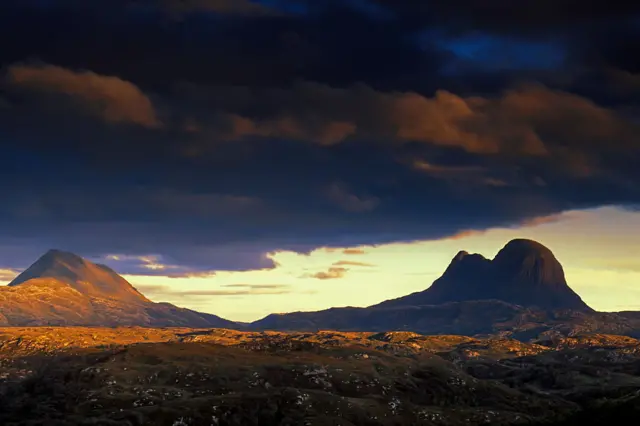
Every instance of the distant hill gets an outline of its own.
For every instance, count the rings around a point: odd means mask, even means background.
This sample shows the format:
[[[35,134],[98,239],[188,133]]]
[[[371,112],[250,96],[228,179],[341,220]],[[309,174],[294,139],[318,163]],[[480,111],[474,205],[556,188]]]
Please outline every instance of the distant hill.
[[[215,316],[177,307],[168,303],[155,303],[149,300],[122,277],[107,266],[95,264],[72,253],[51,249],[5,287],[0,287],[0,325],[21,326],[54,325],[83,326],[116,326],[131,325],[155,327],[173,326],[190,327],[236,327],[237,323]]]

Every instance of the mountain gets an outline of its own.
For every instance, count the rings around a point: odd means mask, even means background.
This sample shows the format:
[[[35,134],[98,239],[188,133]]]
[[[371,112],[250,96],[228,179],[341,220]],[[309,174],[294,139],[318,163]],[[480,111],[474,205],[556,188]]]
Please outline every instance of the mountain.
[[[357,331],[378,331],[401,330],[429,334],[490,335],[508,336],[526,341],[537,338],[545,338],[557,335],[571,335],[577,332],[590,333],[607,333],[640,337],[640,316],[633,313],[599,313],[590,308],[567,284],[562,266],[550,250],[538,242],[522,239],[515,239],[506,244],[492,260],[462,250],[455,256],[443,275],[426,290],[364,308],[345,307],[313,312],[298,312],[287,314],[273,314],[251,324],[251,328],[257,329],[309,331],[326,330]]]
[[[506,244],[493,259],[489,260],[478,254],[472,254],[462,251],[455,256],[443,275],[426,290],[396,299],[383,302],[376,306],[383,307],[422,305],[428,305],[485,299],[495,299],[514,304],[548,310],[567,309],[589,312],[593,311],[567,284],[562,266],[550,250],[538,242],[524,239],[515,239]]]
[[[46,253],[5,287],[0,287],[0,325],[21,326],[42,325],[97,326],[137,326],[160,327],[170,326],[191,327],[222,327],[235,328],[237,324],[214,315],[202,313],[178,307],[168,303],[153,303],[116,272],[104,265],[95,264],[72,253],[58,250],[51,250]]]
[[[50,250],[7,285],[13,287],[33,280],[44,279],[54,279],[61,283],[67,284],[72,288],[85,295],[93,297],[110,298],[133,303],[140,302],[151,302],[123,278],[107,266],[90,262],[72,253],[56,250]]]

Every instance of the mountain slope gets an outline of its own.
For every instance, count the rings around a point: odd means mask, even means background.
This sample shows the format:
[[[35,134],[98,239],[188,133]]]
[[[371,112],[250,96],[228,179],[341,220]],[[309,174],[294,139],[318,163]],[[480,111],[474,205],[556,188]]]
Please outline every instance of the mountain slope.
[[[79,326],[138,326],[159,327],[170,326],[193,327],[238,327],[235,323],[210,314],[201,313],[166,303],[155,303],[149,300],[118,274],[106,266],[95,264],[74,254],[57,250],[50,250],[11,282],[8,286],[0,287],[0,324],[15,326],[56,325]]]
[[[538,242],[524,239],[515,239],[506,244],[493,260],[489,260],[478,254],[469,254],[463,251],[457,254],[443,275],[426,290],[396,299],[380,303],[377,307],[387,307],[417,305],[427,305],[483,299],[495,299],[519,305],[549,310],[568,309],[589,312],[593,311],[567,284],[562,266],[549,249]]]

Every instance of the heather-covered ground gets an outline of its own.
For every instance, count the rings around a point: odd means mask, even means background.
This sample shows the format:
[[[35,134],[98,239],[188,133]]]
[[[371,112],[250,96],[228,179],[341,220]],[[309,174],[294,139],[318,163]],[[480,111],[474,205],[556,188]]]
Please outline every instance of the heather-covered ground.
[[[7,425],[297,425],[469,425],[532,424],[580,421],[584,424],[603,424],[621,413],[640,415],[640,342],[627,337],[602,335],[582,336],[535,344],[503,339],[479,339],[457,336],[424,336],[412,333],[358,333],[324,332],[315,333],[245,332],[216,329],[71,328],[0,328],[0,424]],[[602,423],[587,423],[595,419]]]

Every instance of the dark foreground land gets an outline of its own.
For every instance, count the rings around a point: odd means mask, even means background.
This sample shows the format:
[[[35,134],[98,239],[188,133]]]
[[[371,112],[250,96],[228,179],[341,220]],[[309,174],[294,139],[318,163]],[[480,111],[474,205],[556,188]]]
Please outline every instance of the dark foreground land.
[[[627,337],[607,335],[574,336],[530,343],[504,339],[480,339],[458,336],[424,336],[406,332],[384,333],[321,332],[317,333],[241,332],[221,329],[67,328],[0,328],[0,425],[13,425],[199,425],[312,426],[327,425],[544,425],[564,425],[629,424],[640,417],[640,341]]]

